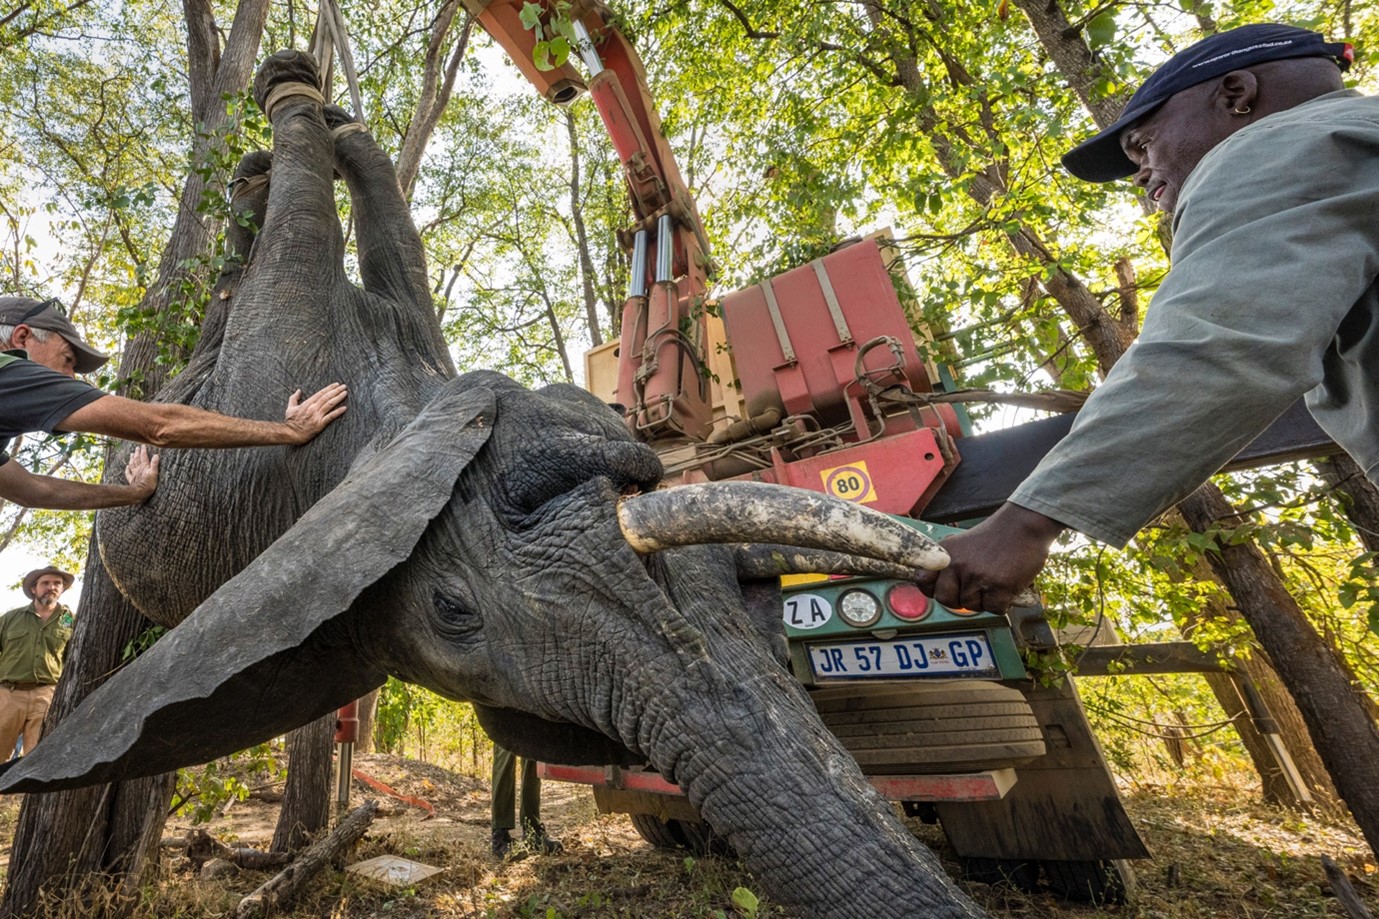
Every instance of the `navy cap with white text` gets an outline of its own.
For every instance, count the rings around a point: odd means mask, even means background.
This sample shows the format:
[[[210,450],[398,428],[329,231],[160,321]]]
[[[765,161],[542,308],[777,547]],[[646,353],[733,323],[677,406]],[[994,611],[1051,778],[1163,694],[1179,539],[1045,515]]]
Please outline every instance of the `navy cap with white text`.
[[[1265,23],[1244,26],[1210,36],[1177,53],[1157,69],[1134,94],[1115,122],[1064,155],[1061,161],[1072,174],[1087,181],[1104,182],[1132,175],[1137,168],[1120,147],[1120,133],[1132,123],[1152,112],[1177,93],[1219,76],[1258,64],[1287,58],[1324,57],[1333,59],[1343,71],[1353,59],[1353,50],[1350,44],[1327,42],[1321,34],[1288,25]]]

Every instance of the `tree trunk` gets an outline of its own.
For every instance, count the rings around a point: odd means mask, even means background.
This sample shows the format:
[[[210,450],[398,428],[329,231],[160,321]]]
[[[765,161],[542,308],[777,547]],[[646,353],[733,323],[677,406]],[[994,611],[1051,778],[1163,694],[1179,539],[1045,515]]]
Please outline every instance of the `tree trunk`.
[[[580,185],[580,158],[574,113],[568,107],[564,113],[570,152],[570,199],[575,246],[578,254],[586,319],[592,345],[596,347],[603,343],[599,320],[597,299],[594,283],[595,272],[589,248],[589,243],[583,215]]]
[[[332,752],[338,713],[332,712],[289,733],[287,744],[288,764],[287,781],[282,806],[270,850],[276,852],[291,852],[302,848],[330,823]]]
[[[126,892],[136,889],[149,855],[156,853],[174,776],[159,776],[111,785],[25,797],[21,808],[0,917],[19,917],[31,912],[41,888],[54,895],[79,886],[87,874],[104,871],[114,875],[113,884]],[[267,17],[269,0],[240,0],[223,53],[209,0],[184,0],[193,119],[202,129],[193,142],[193,157],[198,163],[209,142],[229,123],[223,96],[246,88]],[[47,724],[54,725],[120,666],[124,647],[151,625],[119,593],[105,572],[93,541],[87,560],[85,584],[77,624]],[[144,311],[167,318],[174,299],[172,293],[190,278],[188,264],[210,265],[197,258],[209,253],[218,228],[207,222],[197,207],[208,183],[195,169],[188,171],[170,238],[160,258],[157,280],[144,296]],[[137,334],[122,356],[119,372],[121,381],[138,380],[137,394],[150,395],[166,380],[166,365],[158,362],[158,342],[151,331]]]
[[[1319,475],[1335,489],[1346,514],[1367,551],[1379,551],[1379,489],[1369,480],[1356,462],[1349,455],[1342,454],[1317,460],[1312,463]]]
[[[1291,755],[1306,786],[1316,797],[1333,802],[1337,801],[1337,794],[1325,767],[1308,734],[1306,724],[1292,697],[1265,655],[1257,653],[1249,658],[1235,661],[1236,670],[1253,682],[1277,724],[1282,742]],[[1287,781],[1262,733],[1257,729],[1231,678],[1227,674],[1209,673],[1203,675],[1226,715],[1231,718],[1260,778],[1263,801],[1271,804],[1297,808],[1304,805]],[[1238,621],[1242,616],[1215,597],[1202,608],[1189,616],[1182,629],[1184,636],[1190,638],[1203,625],[1212,621]],[[1204,558],[1196,565],[1192,576],[1199,580],[1215,580],[1215,574]]]
[[[473,26],[473,18],[466,12],[455,46],[446,58],[445,44],[460,6],[459,0],[446,0],[432,22],[427,47],[423,57],[423,73],[417,107],[404,133],[404,139],[397,163],[398,180],[405,199],[410,202],[423,155],[436,125],[451,96],[459,65],[465,55]]]
[[[373,734],[376,717],[378,700],[380,689],[375,689],[358,700],[358,728],[355,752],[361,754],[374,753],[374,738]]]
[[[1208,556],[1211,565],[1239,603],[1242,613],[1293,695],[1306,722],[1315,747],[1372,850],[1379,854],[1379,733],[1363,692],[1338,660],[1334,648],[1314,630],[1255,544],[1222,545]],[[1228,527],[1236,513],[1215,488],[1201,488],[1178,505],[1194,531],[1206,532],[1223,520]]]

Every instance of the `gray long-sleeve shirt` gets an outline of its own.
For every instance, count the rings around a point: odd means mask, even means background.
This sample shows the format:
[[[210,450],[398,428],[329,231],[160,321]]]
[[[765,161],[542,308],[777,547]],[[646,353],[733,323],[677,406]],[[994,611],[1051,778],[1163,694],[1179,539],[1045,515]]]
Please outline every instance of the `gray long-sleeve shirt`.
[[[1157,514],[1198,487],[1302,395],[1320,426],[1358,462],[1372,481],[1379,475],[1379,124],[1379,99],[1341,90],[1261,120],[1231,136],[1204,157],[1185,184],[1174,217],[1173,266],[1150,306],[1140,336],[1081,410],[1071,431],[1013,494],[1010,500],[1106,542],[1122,545]]]

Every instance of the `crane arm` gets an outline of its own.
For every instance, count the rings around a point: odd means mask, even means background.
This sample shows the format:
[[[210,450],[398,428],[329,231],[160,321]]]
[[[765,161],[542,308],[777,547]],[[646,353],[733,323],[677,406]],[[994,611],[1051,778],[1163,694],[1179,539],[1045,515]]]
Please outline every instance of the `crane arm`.
[[[711,267],[703,224],[656,115],[641,60],[602,4],[585,0],[573,3],[567,11],[576,51],[563,61],[537,60],[543,40],[528,23],[536,23],[544,30],[555,30],[549,3],[517,0],[463,0],[479,25],[502,46],[519,70],[545,97],[558,104],[569,104],[585,92],[593,98],[623,169],[635,222],[619,237],[632,263],[632,284],[623,310],[617,398],[624,403],[629,427],[642,440],[705,440],[712,419],[707,374],[703,364],[707,345],[701,309]],[[587,78],[572,64],[576,57],[585,65]]]

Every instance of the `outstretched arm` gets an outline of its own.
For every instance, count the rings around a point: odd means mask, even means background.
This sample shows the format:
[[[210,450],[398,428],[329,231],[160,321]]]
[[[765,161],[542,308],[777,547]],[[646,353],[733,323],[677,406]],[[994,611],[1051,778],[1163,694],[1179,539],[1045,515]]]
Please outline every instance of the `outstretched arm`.
[[[0,499],[12,501],[26,507],[60,510],[88,510],[137,504],[149,497],[157,487],[159,458],[155,456],[150,457],[145,447],[139,446],[131,457],[125,473],[127,485],[110,484],[98,485],[30,473],[18,463],[11,461],[0,464]]]
[[[113,436],[161,447],[201,447],[220,448],[271,445],[301,445],[307,443],[330,423],[345,412],[346,386],[335,382],[302,401],[300,390],[290,397],[283,422],[262,421],[235,417],[175,403],[145,403],[116,396],[107,396],[75,411],[56,426],[58,431],[76,431]]]

